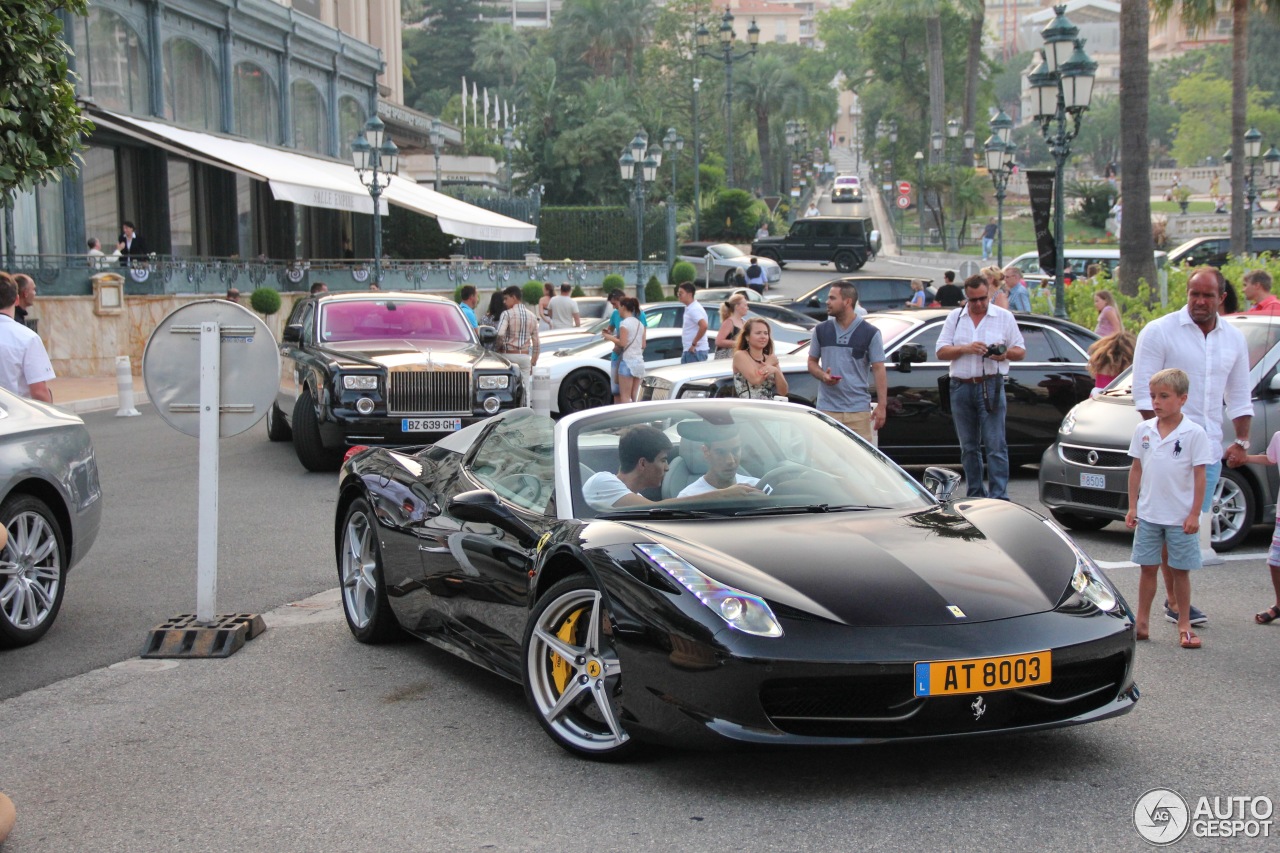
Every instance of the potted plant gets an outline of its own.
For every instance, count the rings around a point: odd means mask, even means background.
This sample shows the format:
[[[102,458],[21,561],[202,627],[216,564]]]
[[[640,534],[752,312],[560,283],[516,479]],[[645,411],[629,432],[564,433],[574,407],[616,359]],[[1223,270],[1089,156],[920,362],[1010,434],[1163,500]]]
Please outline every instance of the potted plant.
[[[1192,194],[1191,189],[1185,186],[1178,186],[1172,190],[1171,194],[1173,199],[1178,205],[1183,215],[1188,212],[1189,201]]]

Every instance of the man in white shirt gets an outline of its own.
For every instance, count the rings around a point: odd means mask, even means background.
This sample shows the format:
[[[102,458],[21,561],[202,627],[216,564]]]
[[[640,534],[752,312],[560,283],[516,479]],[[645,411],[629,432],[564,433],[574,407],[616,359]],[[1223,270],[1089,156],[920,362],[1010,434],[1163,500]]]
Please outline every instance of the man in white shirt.
[[[1009,467],[1005,424],[1006,402],[1004,383],[1011,362],[1025,358],[1025,343],[1013,314],[1007,310],[991,304],[986,279],[975,274],[964,281],[965,305],[952,310],[944,322],[936,347],[937,359],[950,362],[950,400],[952,415],[961,449],[968,496],[1009,500],[1007,490]],[[983,485],[983,448],[986,453],[986,470],[989,488]]]
[[[548,311],[550,315],[550,322],[552,330],[579,327],[581,323],[580,313],[576,301],[571,297],[572,285],[568,283],[562,283],[559,294],[551,299],[548,304]]]
[[[678,496],[682,498],[701,495],[735,485],[757,486],[758,479],[738,473],[742,452],[742,441],[735,427],[708,427],[701,450],[707,465],[706,473],[680,491]]]
[[[18,294],[18,285],[10,275],[0,272],[0,386],[20,396],[49,403],[54,402],[47,382],[56,377],[43,343],[36,333],[15,321],[14,315]]]
[[[1154,416],[1149,387],[1151,377],[1162,368],[1179,368],[1188,374],[1191,390],[1182,413],[1205,430],[1212,446],[1221,448],[1223,439],[1222,423],[1223,401],[1234,428],[1235,440],[1224,453],[1228,464],[1236,468],[1248,454],[1253,407],[1251,397],[1248,348],[1241,332],[1231,325],[1219,321],[1218,310],[1226,295],[1226,282],[1219,270],[1204,266],[1193,273],[1187,283],[1187,306],[1147,324],[1137,338],[1132,376],[1134,404],[1145,421]],[[1205,469],[1206,484],[1200,524],[1202,558],[1213,558],[1210,542],[1212,500],[1221,471],[1221,460]],[[1198,626],[1208,622],[1203,613],[1192,607],[1190,624]],[[1167,564],[1162,565],[1167,590],[1170,577]],[[1176,621],[1176,614],[1166,604],[1166,617]]]
[[[703,362],[708,359],[709,345],[707,339],[708,320],[705,309],[695,298],[696,291],[692,282],[682,282],[677,288],[677,298],[685,306],[682,329],[682,352],[681,363]]]
[[[619,471],[617,475],[604,471],[595,473],[582,484],[583,497],[589,506],[598,511],[605,512],[639,505],[664,504],[682,500],[685,496],[652,502],[641,493],[647,490],[660,488],[668,468],[668,457],[672,447],[671,442],[661,430],[648,425],[638,425],[624,432],[619,441]],[[728,497],[740,497],[757,491],[743,484],[722,491],[722,495]]]

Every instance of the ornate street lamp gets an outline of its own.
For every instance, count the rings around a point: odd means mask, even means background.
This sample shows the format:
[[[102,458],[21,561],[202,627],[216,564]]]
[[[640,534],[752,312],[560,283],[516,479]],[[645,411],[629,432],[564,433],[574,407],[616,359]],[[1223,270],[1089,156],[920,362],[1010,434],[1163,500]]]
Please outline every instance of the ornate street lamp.
[[[722,63],[725,67],[726,81],[725,95],[726,105],[726,120],[725,125],[727,140],[726,163],[726,183],[728,188],[734,187],[733,161],[733,143],[734,137],[732,115],[733,82],[732,73],[734,63],[756,55],[760,32],[754,17],[748,30],[749,48],[741,53],[734,53],[734,44],[736,37],[733,27],[734,17],[727,6],[718,31],[718,36],[720,47],[718,51],[711,48],[711,35],[705,24],[699,24],[695,37],[699,55],[710,58]]]
[[[654,180],[660,163],[660,149],[649,149],[646,135],[642,129],[633,139],[618,161],[623,182],[634,181],[633,192],[636,207],[637,237],[637,259],[636,276],[637,298],[644,302],[643,257],[644,213],[646,185]]]
[[[434,118],[431,123],[431,128],[429,134],[429,142],[433,146],[435,165],[435,175],[434,188],[438,193],[441,189],[440,151],[444,138],[442,128],[442,123],[440,119]]]
[[[504,132],[502,139],[502,145],[505,150],[506,160],[506,194],[509,199],[512,197],[513,179],[511,156],[516,143],[512,129],[509,126]]]
[[[1097,65],[1084,51],[1084,40],[1076,38],[1079,30],[1065,16],[1066,5],[1055,5],[1055,19],[1041,31],[1045,46],[1042,59],[1028,77],[1035,116],[1055,161],[1054,204],[1055,210],[1054,222],[1056,253],[1054,276],[1055,316],[1065,318],[1064,265],[1065,212],[1063,186],[1064,166],[1070,155],[1070,143],[1079,134],[1081,117],[1089,106]]]
[[[696,77],[692,79],[693,87],[692,108],[693,116],[693,145],[694,167],[694,200],[693,223],[693,241],[699,241],[700,201],[700,148],[699,127],[698,94],[702,80]]]
[[[1264,162],[1264,174],[1268,180],[1268,186],[1274,189],[1277,178],[1280,178],[1280,151],[1273,145],[1266,153],[1263,158]],[[1280,200],[1276,203],[1280,206]]]
[[[1248,130],[1243,136],[1245,157],[1248,162],[1248,168],[1246,182],[1245,252],[1249,255],[1253,255],[1253,229],[1254,209],[1258,196],[1255,183],[1255,169],[1257,161],[1261,154],[1262,133],[1255,127]]]
[[[381,285],[382,229],[380,210],[380,197],[398,168],[398,148],[390,138],[385,136],[385,125],[375,114],[367,121],[363,131],[359,133],[352,146],[352,156],[359,180],[368,188],[373,202],[374,274],[374,282]]]
[[[663,149],[668,152],[677,152],[671,156],[672,186],[672,193],[673,207],[677,192],[677,168],[676,164],[678,157],[678,152],[682,150],[684,146],[684,141],[683,137],[679,135],[674,127],[668,128],[668,130],[662,142]]]
[[[919,224],[920,244],[922,249],[924,244],[924,236],[925,230],[923,197],[924,187],[924,166],[925,156],[922,151],[917,150],[914,157],[917,168],[918,178],[916,194],[917,209]]]
[[[986,166],[993,181],[997,203],[997,265],[1003,268],[1003,206],[1008,182],[1012,174],[1014,165],[1015,146],[1000,141],[999,135],[994,134],[985,142],[984,149]],[[993,131],[996,123],[992,122]]]

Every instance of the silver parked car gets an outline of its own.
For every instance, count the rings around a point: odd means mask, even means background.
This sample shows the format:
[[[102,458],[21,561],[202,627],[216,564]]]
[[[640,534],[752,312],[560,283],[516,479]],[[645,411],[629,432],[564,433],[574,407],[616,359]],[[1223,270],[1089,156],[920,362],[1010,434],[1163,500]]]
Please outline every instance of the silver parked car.
[[[678,260],[691,262],[697,271],[696,282],[705,284],[722,283],[726,286],[734,286],[736,273],[741,272],[744,276],[751,262],[751,255],[731,244],[725,243],[691,242],[679,245]],[[755,256],[766,278],[766,286],[777,284],[781,278],[781,268],[774,260],[761,256]]]
[[[1127,481],[1131,462],[1127,449],[1140,417],[1132,401],[1131,370],[1115,379],[1102,393],[1075,406],[1062,421],[1056,440],[1042,455],[1039,473],[1039,496],[1057,521],[1071,529],[1094,530],[1123,519],[1128,509]],[[1227,550],[1241,543],[1255,523],[1274,523],[1280,480],[1276,466],[1245,465],[1235,470],[1224,466],[1212,500],[1212,540],[1215,550]],[[1224,318],[1244,334],[1250,356],[1250,380],[1254,410],[1250,440],[1252,453],[1261,453],[1280,426],[1280,316],[1237,314]],[[1234,428],[1224,414],[1224,442],[1234,438]]]
[[[8,531],[8,541],[0,555],[0,649],[34,643],[50,628],[62,604],[68,572],[88,553],[98,534],[102,507],[101,491],[93,446],[82,419],[0,389],[0,522]]]

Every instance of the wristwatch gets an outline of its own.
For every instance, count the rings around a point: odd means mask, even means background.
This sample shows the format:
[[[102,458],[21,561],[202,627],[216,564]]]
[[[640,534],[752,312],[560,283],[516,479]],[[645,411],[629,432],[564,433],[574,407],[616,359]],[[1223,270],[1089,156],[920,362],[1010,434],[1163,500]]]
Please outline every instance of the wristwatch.
[[[1232,443],[1242,448],[1247,452],[1250,446],[1250,443],[1247,439],[1237,438]]]

